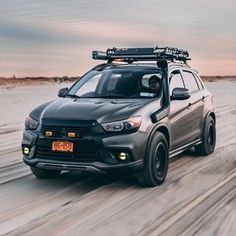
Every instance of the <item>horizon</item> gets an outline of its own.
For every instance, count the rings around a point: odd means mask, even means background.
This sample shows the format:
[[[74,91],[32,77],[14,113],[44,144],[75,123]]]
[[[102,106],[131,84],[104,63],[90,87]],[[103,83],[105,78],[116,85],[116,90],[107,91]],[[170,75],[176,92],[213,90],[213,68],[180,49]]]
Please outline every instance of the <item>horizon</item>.
[[[68,75],[60,76],[20,76],[18,77],[14,75],[12,76],[7,77],[1,76],[0,75],[0,80],[3,79],[8,79],[6,80],[11,79],[52,79],[56,78],[65,79],[73,79],[80,78],[84,75],[78,75],[66,76]],[[236,80],[236,75],[198,75],[203,78],[207,77],[210,78],[212,77],[213,78],[235,78]]]
[[[134,2],[132,0],[110,1],[102,0],[92,3],[79,0],[56,0],[35,2],[31,0],[1,0],[0,5],[0,77],[45,77],[58,77],[67,76],[71,77],[77,74],[82,75],[100,62],[92,60],[91,54],[92,50],[105,50],[111,47],[142,47],[171,46],[189,50],[192,60],[189,64],[198,71],[200,75],[209,76],[225,76],[236,75],[236,45],[235,41],[236,35],[236,1],[228,0],[226,4],[219,0],[213,1],[200,0],[167,2],[163,0],[138,0]]]

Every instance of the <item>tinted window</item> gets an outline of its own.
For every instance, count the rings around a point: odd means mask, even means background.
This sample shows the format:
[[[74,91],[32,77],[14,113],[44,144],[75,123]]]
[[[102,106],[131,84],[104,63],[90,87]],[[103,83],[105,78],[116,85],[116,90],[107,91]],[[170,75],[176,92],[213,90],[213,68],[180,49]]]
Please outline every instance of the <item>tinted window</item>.
[[[169,87],[170,95],[172,94],[174,88],[184,88],[184,86],[183,82],[182,77],[179,71],[175,71],[171,73],[170,78],[170,83]]]
[[[191,72],[183,71],[184,79],[185,86],[188,90],[189,89],[190,92],[194,92],[199,90],[199,88],[194,76],[193,75]]]
[[[67,95],[75,95],[81,97],[88,97],[90,98],[95,97],[112,98],[110,97],[125,98],[140,98],[147,97],[145,98],[155,97],[159,96],[161,89],[162,74],[159,70],[153,69],[145,69],[141,68],[129,69],[111,69],[100,71],[92,71],[88,73],[77,82],[72,88]]]
[[[204,88],[203,84],[198,75],[194,73],[194,76],[197,82],[200,89],[204,89]]]

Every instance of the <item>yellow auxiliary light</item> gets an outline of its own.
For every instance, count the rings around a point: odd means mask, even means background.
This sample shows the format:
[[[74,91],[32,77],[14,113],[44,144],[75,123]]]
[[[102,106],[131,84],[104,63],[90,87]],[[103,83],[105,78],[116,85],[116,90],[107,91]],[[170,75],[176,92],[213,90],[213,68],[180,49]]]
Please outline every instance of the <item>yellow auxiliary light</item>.
[[[68,132],[67,136],[71,138],[75,138],[76,137],[76,133],[72,132]]]
[[[45,134],[48,138],[49,137],[53,136],[53,135],[52,131],[46,131]]]
[[[123,161],[125,161],[127,159],[128,155],[127,153],[121,152],[119,155],[119,159]]]
[[[30,153],[30,149],[28,147],[24,147],[23,149],[23,153],[26,155],[28,155]]]

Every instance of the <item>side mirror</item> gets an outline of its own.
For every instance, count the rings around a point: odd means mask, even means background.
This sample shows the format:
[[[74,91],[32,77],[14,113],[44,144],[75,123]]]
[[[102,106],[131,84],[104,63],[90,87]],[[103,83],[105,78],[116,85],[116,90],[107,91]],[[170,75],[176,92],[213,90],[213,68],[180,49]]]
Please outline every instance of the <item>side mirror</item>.
[[[64,97],[68,90],[68,87],[64,88],[61,88],[58,93],[58,97]]]
[[[184,88],[174,88],[172,92],[171,99],[172,100],[184,100],[190,98],[190,93],[188,89]]]

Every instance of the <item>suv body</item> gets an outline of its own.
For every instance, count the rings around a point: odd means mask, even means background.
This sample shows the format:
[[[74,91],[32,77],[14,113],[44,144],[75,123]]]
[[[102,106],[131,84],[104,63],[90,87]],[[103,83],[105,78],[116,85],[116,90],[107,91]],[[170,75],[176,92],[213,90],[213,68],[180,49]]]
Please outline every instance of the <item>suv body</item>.
[[[109,61],[95,67],[68,89],[64,88],[59,91],[59,98],[41,105],[34,109],[26,120],[22,143],[23,159],[26,164],[30,166],[33,174],[40,178],[56,176],[63,170],[76,170],[88,172],[108,173],[122,170],[135,173],[140,184],[147,186],[155,186],[163,182],[167,174],[169,158],[178,154],[194,146],[197,154],[207,155],[213,152],[215,147],[215,115],[212,103],[212,96],[203,83],[196,71],[191,68],[185,63],[188,58],[188,54],[183,54],[183,51],[172,51],[168,48],[164,48],[162,52],[142,49],[118,49],[114,48],[99,57],[99,52],[93,52],[94,59],[104,59]],[[160,79],[160,87],[158,93],[150,92],[149,81],[153,74]],[[122,64],[114,62],[117,58],[129,63]],[[137,62],[135,61],[155,61],[150,63]],[[147,54],[153,55],[148,59]]]

